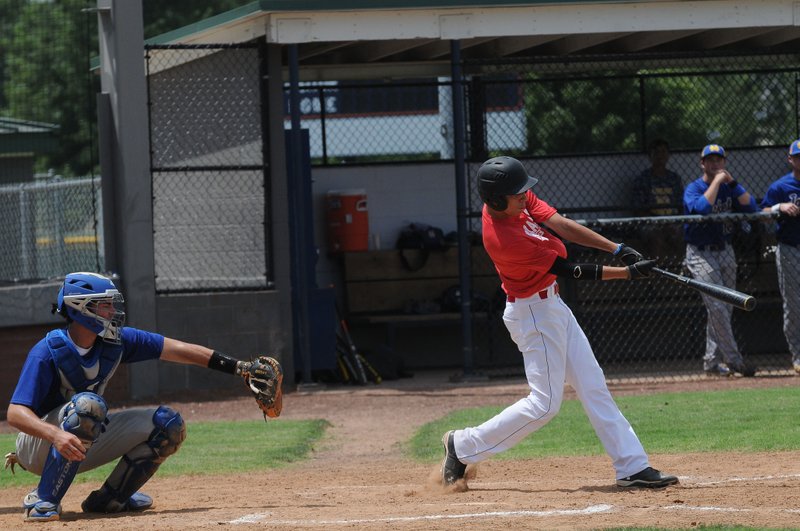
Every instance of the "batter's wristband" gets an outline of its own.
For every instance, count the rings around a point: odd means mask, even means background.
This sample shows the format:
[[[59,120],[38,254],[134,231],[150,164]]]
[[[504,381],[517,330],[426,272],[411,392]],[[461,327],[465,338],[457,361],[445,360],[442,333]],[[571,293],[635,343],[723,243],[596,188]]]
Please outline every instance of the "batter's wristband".
[[[617,246],[617,247],[613,252],[612,254],[615,256],[618,255],[624,245],[623,243],[619,243]]]
[[[236,374],[236,368],[239,361],[225,354],[215,351],[214,351],[211,356],[208,363],[208,368],[231,374]]]

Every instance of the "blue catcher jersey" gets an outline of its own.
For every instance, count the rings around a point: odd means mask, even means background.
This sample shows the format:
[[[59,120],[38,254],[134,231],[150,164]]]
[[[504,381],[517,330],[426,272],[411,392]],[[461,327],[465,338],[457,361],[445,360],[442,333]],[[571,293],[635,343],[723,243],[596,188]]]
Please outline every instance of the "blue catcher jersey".
[[[791,202],[800,207],[800,181],[790,172],[773,183],[768,189],[760,205],[764,209],[780,203]],[[791,245],[800,245],[800,218],[796,217],[788,217],[782,216],[777,223],[777,238],[780,242]]]
[[[700,177],[688,185],[684,193],[684,213],[688,215],[703,215],[723,213],[735,211],[740,212],[756,212],[757,208],[751,195],[750,204],[745,206],[740,204],[730,188],[724,184],[720,186],[714,205],[710,204],[703,194],[708,190],[709,184]],[[695,245],[719,244],[730,241],[732,233],[732,225],[729,221],[725,223],[688,223],[684,225],[685,238],[686,242]]]
[[[64,403],[76,392],[90,391],[101,395],[119,363],[131,363],[159,358],[163,347],[164,339],[161,335],[124,326],[122,330],[122,341],[120,345],[111,345],[98,337],[92,349],[84,356],[80,355],[66,333],[66,329],[57,329],[50,332],[32,348],[26,359],[16,388],[10,402],[29,407],[40,417]]]

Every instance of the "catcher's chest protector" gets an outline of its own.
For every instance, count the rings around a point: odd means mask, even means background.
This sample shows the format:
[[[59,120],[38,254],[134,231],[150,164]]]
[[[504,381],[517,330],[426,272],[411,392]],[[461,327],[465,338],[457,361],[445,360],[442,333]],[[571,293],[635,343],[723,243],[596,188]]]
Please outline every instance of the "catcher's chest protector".
[[[62,395],[68,399],[75,393],[87,391],[102,394],[109,380],[120,363],[123,352],[122,346],[101,342],[97,342],[85,357],[80,355],[72,344],[65,336],[65,330],[58,329],[47,333],[46,342],[53,360],[59,372],[61,383]]]

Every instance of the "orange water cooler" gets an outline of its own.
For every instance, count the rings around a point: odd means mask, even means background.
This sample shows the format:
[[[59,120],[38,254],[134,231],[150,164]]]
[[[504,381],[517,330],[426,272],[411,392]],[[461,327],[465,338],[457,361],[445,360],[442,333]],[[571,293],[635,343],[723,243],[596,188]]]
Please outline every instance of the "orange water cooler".
[[[369,229],[366,190],[362,189],[349,189],[347,190],[330,190],[326,195],[326,215],[328,234],[328,248],[331,253],[339,253],[347,251],[368,251],[369,239]]]

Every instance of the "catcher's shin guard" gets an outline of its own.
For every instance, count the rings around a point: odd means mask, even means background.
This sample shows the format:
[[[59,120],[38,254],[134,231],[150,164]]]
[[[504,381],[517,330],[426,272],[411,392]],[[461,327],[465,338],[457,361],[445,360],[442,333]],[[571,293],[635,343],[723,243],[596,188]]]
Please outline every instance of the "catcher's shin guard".
[[[155,427],[146,441],[136,446],[123,456],[101,488],[91,493],[81,505],[83,512],[113,513],[132,510],[143,510],[150,506],[152,501],[144,506],[136,503],[132,497],[155,473],[161,464],[178,450],[186,436],[186,426],[180,414],[166,406],[160,406],[153,415],[153,423]]]
[[[102,432],[107,421],[107,406],[103,398],[93,393],[83,392],[74,395],[65,407],[62,414],[61,429],[77,436],[88,450]],[[24,503],[29,514],[33,509],[41,504],[50,504],[55,507],[59,506],[61,500],[71,484],[80,465],[80,461],[69,461],[59,453],[55,447],[51,446],[43,468],[40,480],[36,491],[38,499],[29,503]]]

